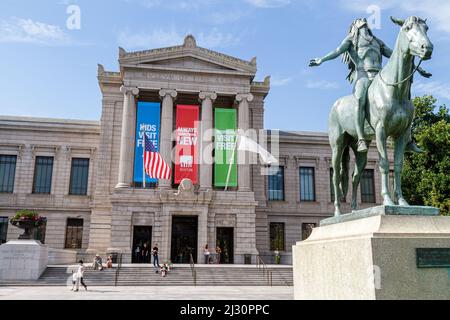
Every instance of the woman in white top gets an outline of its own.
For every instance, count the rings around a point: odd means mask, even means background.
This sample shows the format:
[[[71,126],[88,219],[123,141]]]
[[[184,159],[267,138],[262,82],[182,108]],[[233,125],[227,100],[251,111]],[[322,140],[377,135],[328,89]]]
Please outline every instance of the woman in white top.
[[[80,260],[79,263],[80,264],[78,268],[77,276],[79,281],[77,281],[77,286],[75,291],[78,291],[79,289],[79,284],[81,281],[81,283],[84,287],[87,292],[87,287],[83,280],[84,273],[85,269],[85,267],[82,260]]]
[[[206,244],[204,250],[205,264],[209,264],[209,259],[210,253],[208,248],[208,244]]]

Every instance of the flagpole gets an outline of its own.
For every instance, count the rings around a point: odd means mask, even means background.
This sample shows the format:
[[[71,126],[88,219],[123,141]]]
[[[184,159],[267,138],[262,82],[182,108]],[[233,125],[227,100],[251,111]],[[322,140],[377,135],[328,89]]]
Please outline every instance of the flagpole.
[[[145,159],[144,155],[145,151],[146,134],[144,130],[143,146],[142,147],[143,152],[142,153],[142,159],[143,175],[143,187],[145,190],[146,186],[146,182],[145,167]]]
[[[233,150],[230,162],[228,169],[226,182],[224,191],[227,191],[228,186],[231,173],[231,169],[234,161],[235,153],[236,150],[239,137],[239,133],[237,133],[236,139]]]

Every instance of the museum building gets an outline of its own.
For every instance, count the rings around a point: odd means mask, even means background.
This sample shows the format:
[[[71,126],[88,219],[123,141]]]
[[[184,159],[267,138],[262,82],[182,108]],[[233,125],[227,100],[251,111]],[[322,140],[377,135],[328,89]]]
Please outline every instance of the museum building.
[[[190,255],[198,263],[204,263],[203,250],[208,243],[211,253],[220,246],[222,263],[254,263],[258,254],[267,263],[273,263],[275,250],[281,253],[281,263],[291,264],[291,247],[298,241],[308,237],[313,227],[334,212],[331,184],[331,150],[326,133],[273,131],[264,129],[264,101],[270,90],[270,76],[259,82],[254,80],[257,69],[256,60],[246,61],[197,46],[194,37],[188,35],[182,45],[166,48],[134,52],[119,49],[120,72],[111,72],[98,65],[98,80],[102,96],[102,113],[100,121],[70,120],[0,116],[0,243],[17,238],[21,231],[7,222],[20,209],[32,209],[48,219],[34,236],[55,251],[77,252],[78,257],[95,254],[122,253],[124,263],[148,262],[142,256],[142,249],[158,244],[160,252],[160,261],[170,260],[176,263],[189,263]],[[266,137],[269,152],[277,144],[278,166],[245,162],[227,163],[202,161],[202,155],[208,154],[216,160],[221,156],[227,159],[232,151],[236,136],[224,134],[252,128]],[[360,208],[382,202],[379,195],[380,186],[376,148],[371,148],[358,195]],[[145,134],[153,147],[172,168],[171,180],[152,179],[145,173],[142,161]],[[207,134],[213,129],[223,133],[220,137]]]

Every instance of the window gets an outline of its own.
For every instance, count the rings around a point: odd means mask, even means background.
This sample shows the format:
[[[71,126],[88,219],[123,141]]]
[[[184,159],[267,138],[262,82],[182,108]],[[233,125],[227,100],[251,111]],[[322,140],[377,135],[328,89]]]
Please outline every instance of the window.
[[[274,251],[276,250],[281,251],[285,251],[285,224],[283,223],[270,223],[270,250]]]
[[[53,157],[36,157],[35,166],[34,178],[33,189],[33,193],[42,194],[50,194],[51,190],[52,173],[53,165]]]
[[[13,193],[16,166],[16,162],[17,156],[13,155],[0,155],[0,193]]]
[[[89,159],[79,158],[73,158],[72,161],[69,194],[72,195],[87,195],[88,182],[89,166]]]
[[[47,221],[45,223],[39,226],[35,231],[34,238],[35,240],[39,240],[42,244],[45,244],[46,228]]]
[[[374,170],[372,169],[365,169],[362,175],[361,180],[361,199],[362,203],[375,203],[374,182]]]
[[[315,201],[315,187],[314,168],[312,167],[300,167],[300,200],[303,201]]]
[[[313,229],[316,227],[316,223],[302,223],[302,240],[306,240],[311,234]]]
[[[0,217],[0,245],[4,243],[6,243],[8,226],[8,221],[9,221],[8,217]]]
[[[81,249],[82,247],[82,243],[83,223],[83,219],[69,218],[67,221],[66,231],[65,248],[68,249]]]
[[[268,200],[275,201],[283,201],[284,199],[284,167],[274,167],[269,169],[271,170],[270,174],[271,173],[268,177]]]

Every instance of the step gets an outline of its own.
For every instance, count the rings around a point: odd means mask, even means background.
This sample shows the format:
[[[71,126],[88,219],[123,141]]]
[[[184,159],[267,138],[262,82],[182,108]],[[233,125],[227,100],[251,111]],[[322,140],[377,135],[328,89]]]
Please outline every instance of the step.
[[[268,277],[262,270],[254,265],[196,265],[195,267],[197,282],[197,286],[266,286]],[[164,278],[159,274],[155,274],[153,266],[149,265],[125,265],[120,269],[118,274],[117,285],[122,286],[192,286],[194,283],[191,269],[189,265],[176,265]],[[49,266],[38,281],[22,281],[0,282],[0,286],[8,285],[53,286],[64,286],[71,283],[72,270],[76,270],[77,266]],[[117,269],[105,269],[102,271],[95,270],[88,268],[84,274],[84,280],[88,286],[114,286],[115,284]],[[267,269],[272,273],[272,286],[293,286],[293,272],[291,266],[271,266]]]

